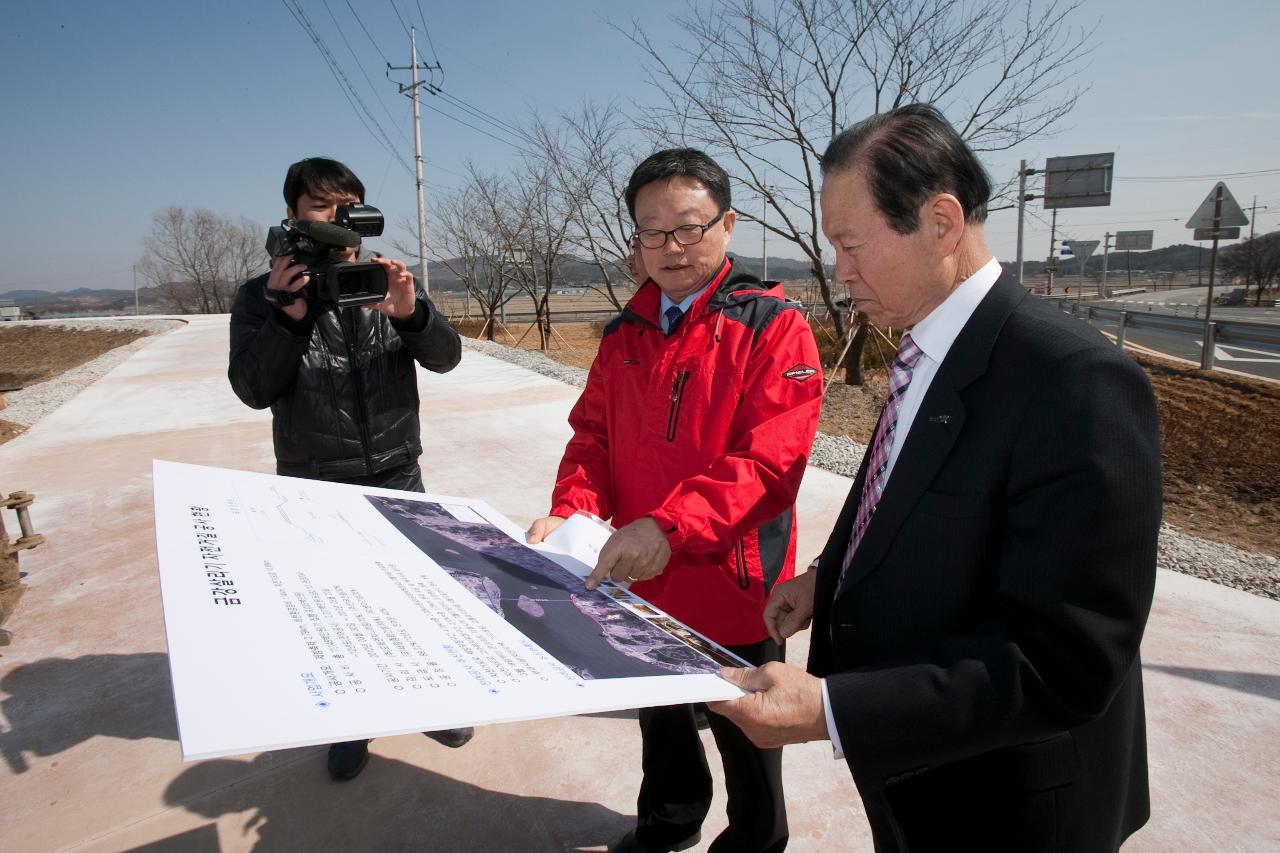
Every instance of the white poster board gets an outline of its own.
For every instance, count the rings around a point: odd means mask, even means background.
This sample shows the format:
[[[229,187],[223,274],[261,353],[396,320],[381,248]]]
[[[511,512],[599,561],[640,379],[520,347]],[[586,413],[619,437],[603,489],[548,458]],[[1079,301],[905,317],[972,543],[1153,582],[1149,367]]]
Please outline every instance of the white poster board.
[[[580,536],[562,535],[568,542],[535,548],[525,545],[522,530],[480,500],[376,489],[158,461],[153,466],[159,572],[181,748],[186,760],[480,724],[738,697],[742,692],[717,676],[721,666],[743,662],[617,585],[606,584],[589,593],[581,582],[591,568],[568,554],[591,554],[594,546]]]

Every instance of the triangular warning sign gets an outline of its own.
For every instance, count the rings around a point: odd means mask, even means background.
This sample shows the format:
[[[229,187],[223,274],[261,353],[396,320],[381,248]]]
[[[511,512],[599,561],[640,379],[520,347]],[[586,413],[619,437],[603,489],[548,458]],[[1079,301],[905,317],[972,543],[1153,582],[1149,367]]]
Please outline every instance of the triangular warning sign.
[[[1218,188],[1222,189],[1222,199],[1219,218],[1216,227],[1220,229],[1248,225],[1249,221],[1242,209],[1223,182],[1218,182],[1203,202],[1186,222],[1186,228],[1215,228],[1214,213]]]
[[[1077,240],[1064,241],[1070,249],[1073,256],[1082,261],[1087,261],[1100,244],[1100,241],[1094,240],[1085,241]]]

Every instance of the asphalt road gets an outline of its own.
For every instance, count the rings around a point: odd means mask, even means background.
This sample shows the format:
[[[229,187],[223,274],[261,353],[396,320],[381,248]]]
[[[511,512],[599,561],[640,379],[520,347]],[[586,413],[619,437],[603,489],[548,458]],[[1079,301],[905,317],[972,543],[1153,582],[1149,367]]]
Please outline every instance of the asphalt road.
[[[1099,307],[1203,319],[1206,288],[1189,289],[1138,294],[1092,303]],[[1215,366],[1269,379],[1280,380],[1280,348],[1267,346],[1241,346],[1220,343],[1215,346]],[[1126,331],[1126,341],[1164,354],[1196,362],[1201,361],[1202,335],[1141,328],[1129,326]],[[1227,306],[1213,305],[1210,318],[1222,321],[1242,321],[1280,325],[1280,309],[1245,306]],[[1096,318],[1089,321],[1097,328],[1113,336],[1118,332],[1118,322]]]

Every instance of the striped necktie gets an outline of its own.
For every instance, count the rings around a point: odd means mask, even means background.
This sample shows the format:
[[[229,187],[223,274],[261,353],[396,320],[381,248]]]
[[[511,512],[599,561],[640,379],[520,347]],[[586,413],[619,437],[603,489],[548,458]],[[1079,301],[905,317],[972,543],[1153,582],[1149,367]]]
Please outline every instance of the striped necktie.
[[[913,369],[923,353],[911,338],[910,333],[904,331],[891,370],[889,390],[876,434],[870,452],[870,459],[849,544],[843,560],[839,580],[842,584],[856,550],[861,541],[886,485],[886,475],[902,400],[909,386]]]

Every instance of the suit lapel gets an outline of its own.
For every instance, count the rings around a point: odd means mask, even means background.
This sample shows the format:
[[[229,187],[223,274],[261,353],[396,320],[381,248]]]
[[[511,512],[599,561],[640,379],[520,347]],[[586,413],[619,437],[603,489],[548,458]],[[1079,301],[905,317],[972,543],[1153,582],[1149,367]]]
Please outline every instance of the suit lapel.
[[[959,396],[940,369],[933,379],[917,414],[843,583],[837,591],[837,596],[856,584],[879,564],[898,530],[947,457],[964,424],[965,412]],[[944,422],[929,420],[934,415],[946,417]]]
[[[948,457],[963,428],[966,414],[960,392],[986,371],[998,334],[1015,305],[1027,296],[1011,275],[1000,277],[957,336],[934,377],[914,419],[882,495],[842,584],[833,593],[837,599],[880,566],[895,536]],[[835,534],[841,534],[843,547],[847,547],[866,466],[866,458],[823,557],[824,566],[838,574],[844,551],[836,548]]]

